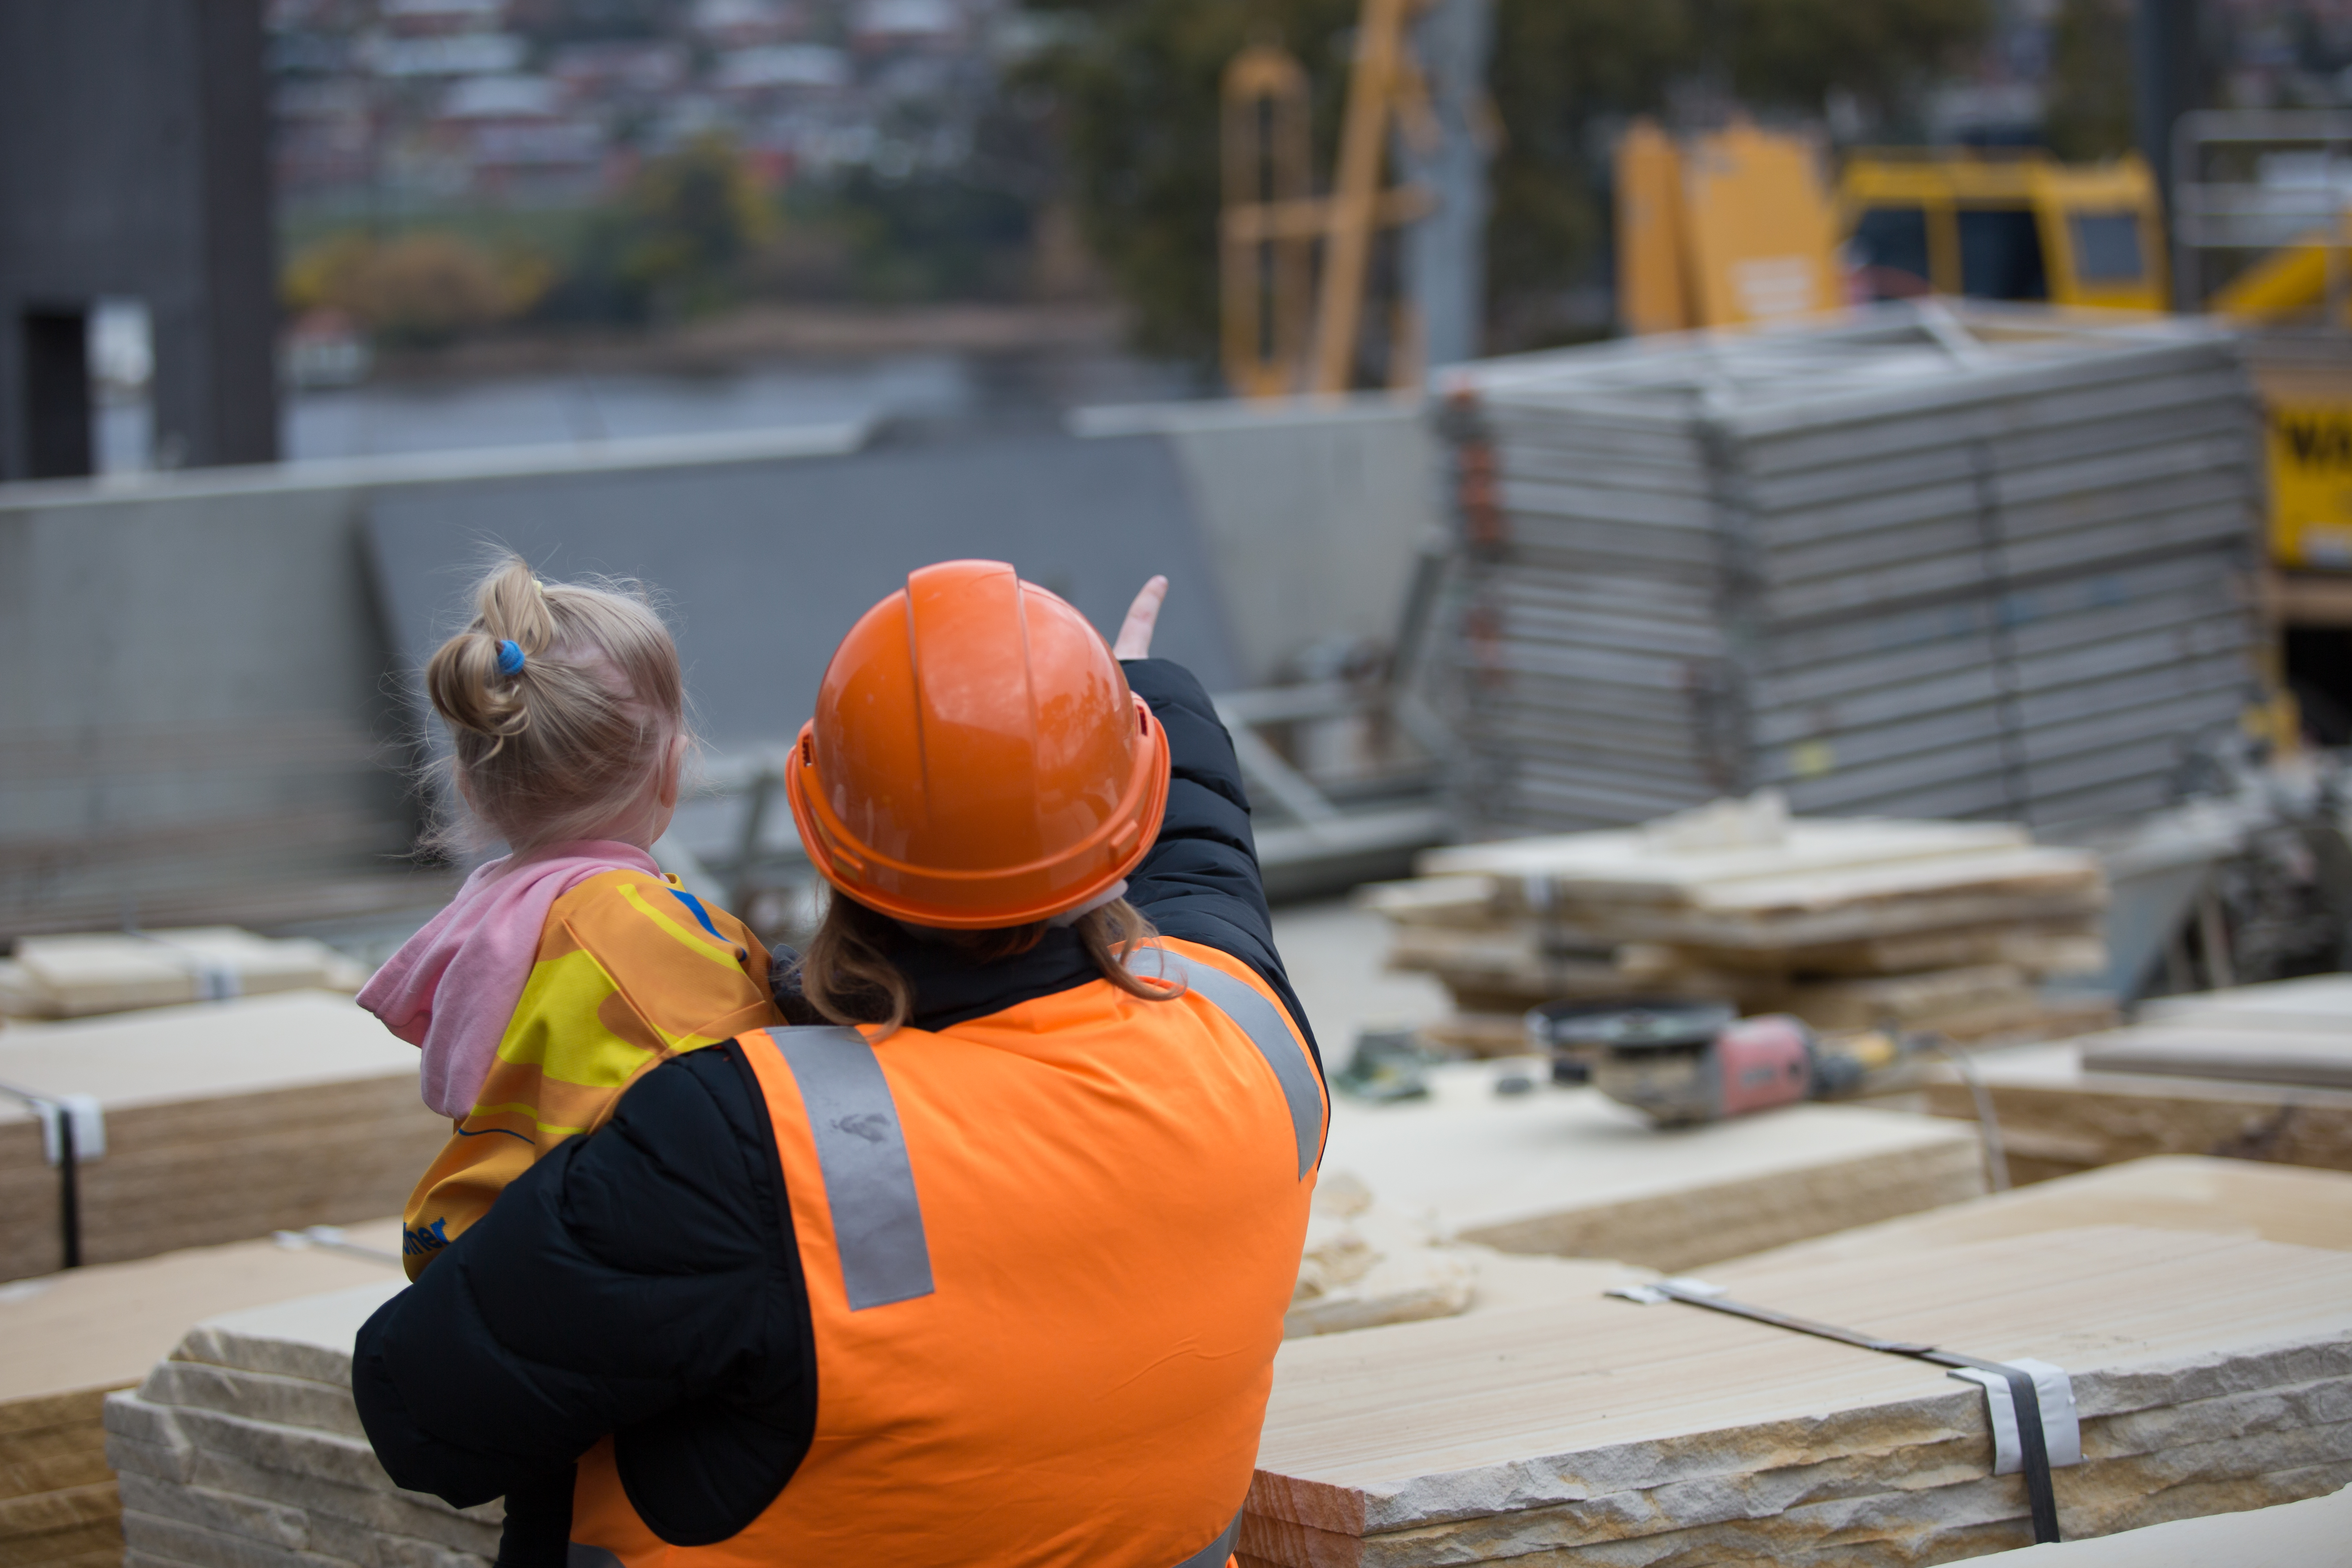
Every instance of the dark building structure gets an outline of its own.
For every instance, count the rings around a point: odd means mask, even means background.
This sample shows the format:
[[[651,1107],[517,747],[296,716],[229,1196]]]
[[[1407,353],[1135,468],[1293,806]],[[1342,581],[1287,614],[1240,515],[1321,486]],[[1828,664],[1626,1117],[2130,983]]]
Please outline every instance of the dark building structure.
[[[265,461],[277,457],[274,285],[260,0],[0,0],[0,479],[69,476],[93,468],[87,321],[99,300],[142,300],[152,324],[154,446],[162,461],[200,465]]]

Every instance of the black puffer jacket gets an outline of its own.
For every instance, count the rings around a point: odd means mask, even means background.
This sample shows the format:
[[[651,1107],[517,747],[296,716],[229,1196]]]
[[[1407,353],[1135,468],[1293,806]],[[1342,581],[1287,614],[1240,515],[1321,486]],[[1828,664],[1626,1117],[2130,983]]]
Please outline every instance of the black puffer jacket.
[[[709,1544],[738,1533],[774,1499],[804,1458],[814,1427],[818,1364],[769,1111],[748,1065],[730,1043],[683,1056],[646,1075],[596,1134],[569,1141],[512,1184],[488,1215],[363,1326],[357,1342],[352,1387],[377,1456],[396,1483],[465,1506],[509,1496],[508,1564],[561,1563],[569,1520],[569,1479],[576,1458],[609,1433],[626,1489],[650,1528],[677,1545]],[[1308,1026],[1276,952],[1234,747],[1196,679],[1168,661],[1139,660],[1125,668],[1168,732],[1174,771],[1162,834],[1129,880],[1129,897],[1166,934],[1232,953],[1266,979],[1305,1032]],[[1026,955],[991,966],[960,963],[950,947],[909,940],[895,957],[915,985],[917,1027],[941,1028],[1094,981],[1097,973],[1071,931],[1055,931]]]

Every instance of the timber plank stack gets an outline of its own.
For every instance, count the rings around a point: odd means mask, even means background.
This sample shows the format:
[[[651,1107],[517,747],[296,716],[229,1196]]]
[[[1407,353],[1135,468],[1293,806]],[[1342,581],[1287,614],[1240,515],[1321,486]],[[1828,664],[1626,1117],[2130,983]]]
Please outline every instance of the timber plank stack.
[[[1801,812],[2001,818],[2045,827],[2135,814],[2168,804],[2185,748],[2199,732],[2226,730],[2258,694],[2253,588],[2263,510],[2262,423],[2232,337],[2207,322],[2102,323],[2024,308],[1927,303],[1769,332],[1668,337],[1487,362],[1450,373],[1448,416],[1467,594],[1453,650],[1455,810],[1473,837],[1619,826],[1726,794],[1779,785]]]
[[[398,1223],[388,1221],[346,1233],[347,1251],[257,1242],[188,1251],[132,1263],[96,1267],[14,1285],[0,1296],[0,1559],[13,1568],[115,1568],[124,1556],[117,1480],[106,1459],[102,1407],[108,1393],[135,1384],[180,1339],[189,1320],[275,1300],[397,1277]]]
[[[2107,891],[2097,858],[2087,852],[2035,844],[2026,829],[2004,824],[1787,818],[1776,792],[1625,829],[1507,840],[1429,851],[1417,863],[1422,878],[1368,889],[1361,897],[1392,923],[1391,967],[1435,973],[1465,1015],[1489,1015],[1500,1038],[1517,1037],[1517,1016],[1542,1002],[1651,994],[1723,998],[1747,1013],[1790,1012],[1822,1028],[1930,1028],[1965,1038],[2049,1024],[2041,982],[2053,974],[2096,972],[2105,962],[2100,925]]]
[[[105,1152],[77,1166],[83,1261],[111,1262],[318,1225],[348,1223],[400,1210],[416,1179],[447,1139],[448,1127],[418,1100],[418,1054],[341,994],[298,992],[0,1030],[0,1083],[43,1097],[90,1096],[104,1116]],[[48,1273],[62,1266],[59,1170],[48,1161],[41,1117],[13,1100],[0,1100],[0,1280]]]
[[[62,1018],[306,989],[329,989],[355,994],[367,977],[364,970],[325,944],[310,939],[268,939],[230,926],[20,938],[11,960],[0,961],[0,1014],[43,1018]]]
[[[1943,1562],[2029,1543],[2022,1478],[1995,1475],[1983,1394],[1934,1368],[1675,1304],[1650,1307],[1597,1299],[1375,1329],[1284,1345],[1240,1546],[1244,1568],[1399,1568],[1484,1562],[1681,1568],[1734,1561],[1865,1568]],[[2054,1472],[2060,1520],[2068,1539],[2324,1495],[2352,1481],[2352,1255],[2259,1240],[2121,1226],[2084,1226],[1859,1259],[1734,1262],[1706,1272],[1741,1301],[1998,1360],[2039,1357],[2071,1375],[2084,1460]]]

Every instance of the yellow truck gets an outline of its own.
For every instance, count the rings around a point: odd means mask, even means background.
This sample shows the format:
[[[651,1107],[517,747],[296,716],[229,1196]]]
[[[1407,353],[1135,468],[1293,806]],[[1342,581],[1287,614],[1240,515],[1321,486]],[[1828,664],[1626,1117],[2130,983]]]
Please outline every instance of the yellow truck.
[[[1884,299],[1930,293],[2046,302],[2057,306],[2154,310],[2165,309],[2168,290],[2162,223],[2152,176],[2137,156],[2091,164],[2065,164],[2035,149],[1857,150],[1845,161],[1837,191],[1838,227],[1867,295]]]

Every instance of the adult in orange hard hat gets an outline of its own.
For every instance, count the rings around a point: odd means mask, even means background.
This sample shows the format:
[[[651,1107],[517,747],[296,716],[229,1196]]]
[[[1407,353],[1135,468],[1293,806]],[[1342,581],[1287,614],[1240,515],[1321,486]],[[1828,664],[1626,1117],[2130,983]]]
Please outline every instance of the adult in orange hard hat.
[[[469,1505],[579,1466],[568,1530],[541,1532],[547,1567],[741,1568],[783,1562],[1216,1568],[1234,1550],[1328,1115],[1318,1056],[1274,946],[1234,748],[1196,680],[1148,651],[1166,583],[1153,579],[1110,647],[1067,605],[993,562],[926,567],[858,621],[834,658],[786,775],[803,844],[835,893],[805,958],[781,977],[778,1002],[809,1026],[747,1034],[645,1070],[608,1126],[543,1160],[361,1334],[353,1385],[376,1450],[397,1481]],[[527,1310],[560,1278],[562,1312]]]

